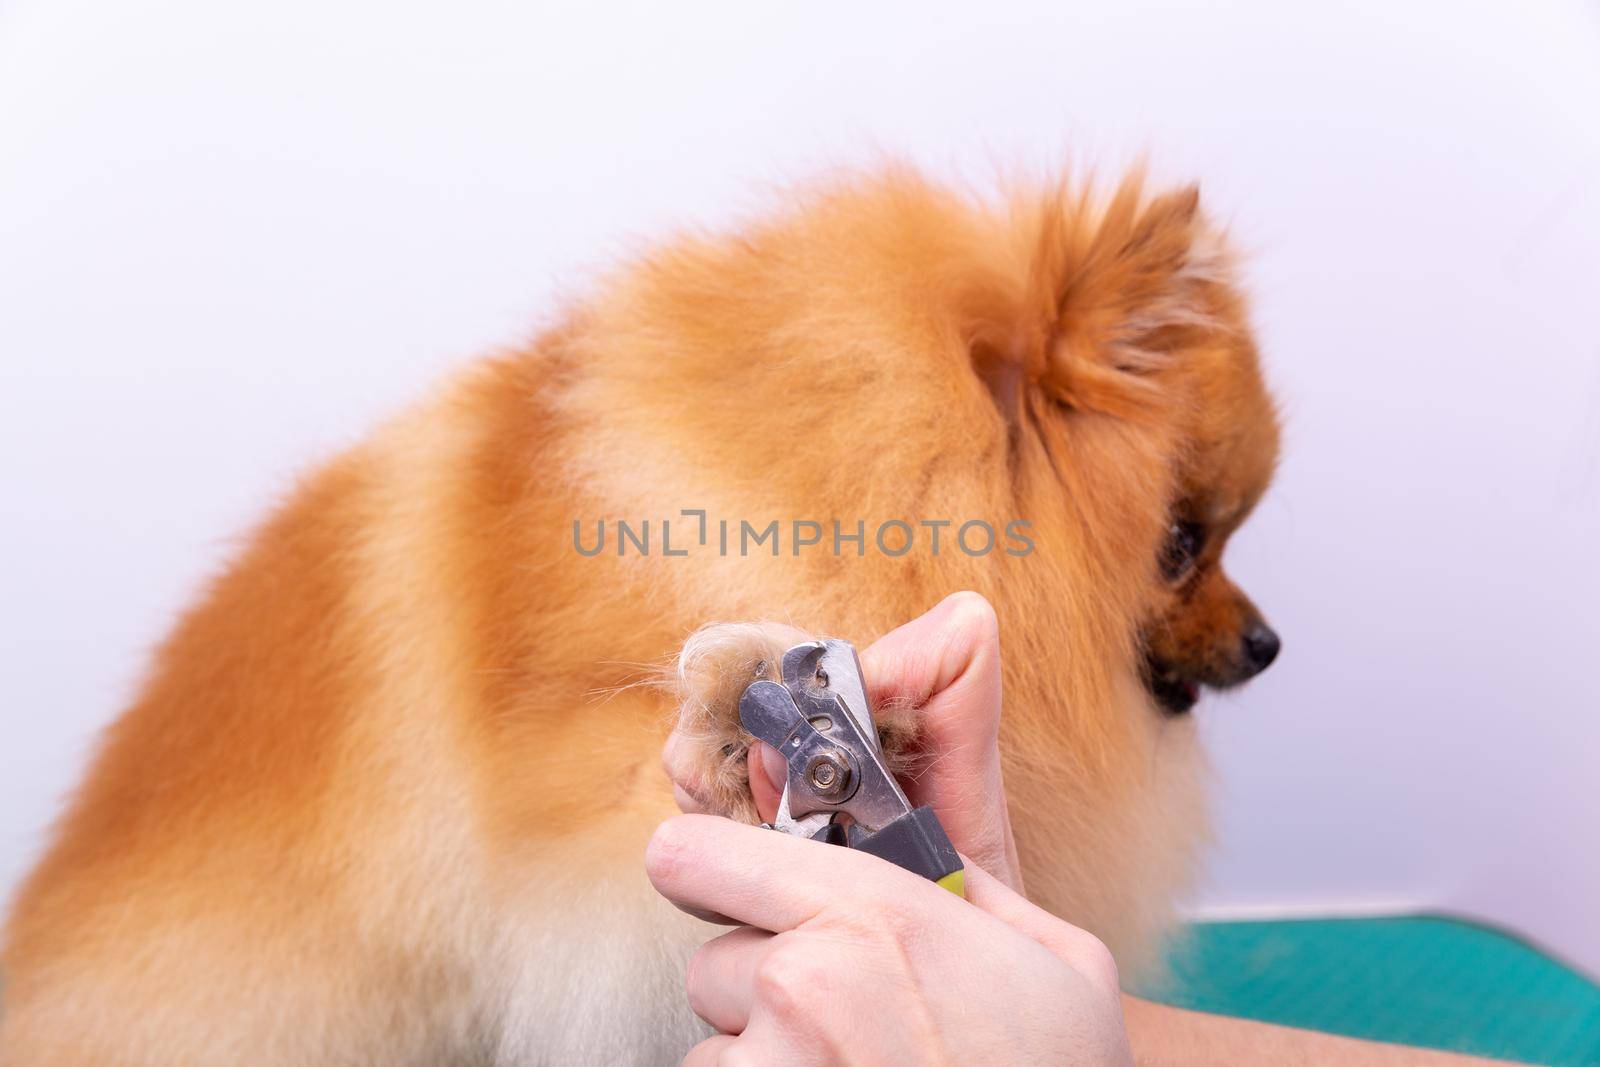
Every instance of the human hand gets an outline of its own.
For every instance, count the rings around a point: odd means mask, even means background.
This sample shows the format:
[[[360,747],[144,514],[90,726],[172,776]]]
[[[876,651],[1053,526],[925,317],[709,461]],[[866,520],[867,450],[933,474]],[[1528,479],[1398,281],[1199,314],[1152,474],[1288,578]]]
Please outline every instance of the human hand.
[[[966,901],[903,869],[863,853],[701,815],[683,815],[661,824],[647,848],[646,870],[658,891],[683,909],[718,913],[748,924],[704,944],[688,965],[687,986],[692,1009],[721,1033],[694,1047],[684,1061],[686,1067],[751,1064],[892,1064],[956,1062],[995,1064],[1130,1064],[1113,959],[1098,939],[1037,909],[967,859]]]
[[[901,782],[913,806],[931,805],[956,848],[1013,890],[1022,891],[1022,876],[1007,810],[998,748],[1001,690],[998,623],[992,606],[978,593],[960,592],[947,597],[927,613],[887,634],[859,653],[869,700],[875,710],[887,706],[915,717],[916,774]],[[749,787],[762,819],[773,819],[787,773],[783,759],[771,747],[757,741],[749,753]],[[680,735],[676,730],[667,742],[663,758],[680,808],[688,813],[706,810],[698,795]]]

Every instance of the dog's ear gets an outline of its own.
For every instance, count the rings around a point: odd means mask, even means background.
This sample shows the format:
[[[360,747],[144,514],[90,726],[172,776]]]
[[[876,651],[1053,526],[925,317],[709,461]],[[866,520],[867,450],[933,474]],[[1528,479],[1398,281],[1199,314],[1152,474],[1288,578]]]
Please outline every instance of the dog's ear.
[[[1147,200],[1137,177],[1123,184],[1095,218],[1080,210],[1074,218],[1065,218],[1053,240],[1058,241],[1052,280],[1055,317],[1037,374],[1038,387],[1066,408],[1130,417],[1148,414],[1161,404],[1160,372],[1172,363],[1172,354],[1195,340],[1197,332],[1217,329],[1206,290],[1225,276],[1226,262],[1219,237],[1207,226],[1200,212],[1198,187],[1191,186]]]

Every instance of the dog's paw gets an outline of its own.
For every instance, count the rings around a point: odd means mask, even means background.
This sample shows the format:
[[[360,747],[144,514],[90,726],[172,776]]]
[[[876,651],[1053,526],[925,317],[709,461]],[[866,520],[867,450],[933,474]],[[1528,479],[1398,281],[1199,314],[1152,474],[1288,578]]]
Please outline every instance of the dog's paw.
[[[677,678],[678,719],[672,757],[674,778],[708,811],[749,823],[760,822],[749,788],[747,755],[754,738],[740,724],[739,701],[747,685],[759,679],[778,680],[778,671],[784,650],[819,637],[780,623],[727,623],[705,626],[689,638],[679,655]],[[889,769],[901,775],[916,766],[917,721],[914,709],[891,703],[873,709]]]
[[[679,654],[677,677],[678,718],[673,748],[673,775],[708,811],[752,824],[760,821],[750,794],[746,757],[753,738],[740,724],[739,701],[747,685],[759,679],[777,680],[779,664],[785,649],[814,638],[802,631],[779,623],[722,623],[705,626],[691,636]]]

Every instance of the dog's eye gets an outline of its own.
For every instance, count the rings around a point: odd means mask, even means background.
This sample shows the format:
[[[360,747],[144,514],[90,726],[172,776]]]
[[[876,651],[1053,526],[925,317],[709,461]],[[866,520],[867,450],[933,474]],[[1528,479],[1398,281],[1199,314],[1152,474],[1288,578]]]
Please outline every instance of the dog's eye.
[[[1192,569],[1203,544],[1203,528],[1195,522],[1180,520],[1174,522],[1169,529],[1167,538],[1162,550],[1160,560],[1161,573],[1168,582],[1175,582],[1185,577]]]

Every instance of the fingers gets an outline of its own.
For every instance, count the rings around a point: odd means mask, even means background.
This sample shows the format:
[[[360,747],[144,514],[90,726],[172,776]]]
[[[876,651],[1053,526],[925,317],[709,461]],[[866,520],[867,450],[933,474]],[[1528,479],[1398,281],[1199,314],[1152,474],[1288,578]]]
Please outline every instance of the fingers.
[[[990,602],[975,592],[960,592],[950,595],[921,616],[884,635],[861,653],[862,666],[872,703],[899,702],[923,709],[935,696],[948,692],[957,698],[971,694],[999,696],[998,622]],[[936,714],[925,715],[924,727],[979,742],[998,735],[999,704],[997,699],[974,702],[968,713],[947,720]]]
[[[683,909],[722,914],[742,923],[778,933],[806,923],[827,908],[837,906],[842,913],[870,911],[878,900],[914,897],[919,883],[932,889],[932,884],[871,855],[705,815],[682,815],[660,824],[645,853],[646,871],[657,891]]]
[[[735,1037],[724,1035],[718,1035],[705,1040],[694,1046],[682,1061],[682,1067],[726,1067],[734,1060],[729,1053],[731,1048],[735,1043]]]
[[[1060,919],[1020,896],[1001,881],[975,864],[967,863],[965,870],[966,900],[1043,946],[1084,977],[1106,990],[1117,990],[1118,982],[1116,963],[1103,942],[1089,932]]]
[[[719,913],[740,922],[775,932],[794,928],[818,914],[827,901],[815,870],[829,861],[830,846],[709,816],[684,814],[659,825],[646,850],[646,872],[657,891],[683,909]]]
[[[723,1033],[738,1034],[745,1030],[749,1023],[753,1003],[757,970],[774,938],[773,934],[751,927],[744,927],[706,942],[691,958],[687,972],[686,985],[690,1006],[700,1018]]]
[[[771,1067],[776,1064],[785,1067],[806,1067],[823,1062],[814,1054],[807,1054],[788,1045],[774,1043],[770,1034],[752,1032],[738,1037],[719,1035],[709,1038],[695,1046],[682,1061],[683,1067]]]
[[[770,823],[775,819],[782,791],[786,784],[788,771],[787,764],[783,757],[776,749],[762,741],[756,740],[752,745],[747,756],[750,791],[761,820]]]
[[[979,593],[965,592],[950,595],[924,615],[884,636],[862,653],[862,666],[875,704],[890,700],[916,707],[927,769],[905,785],[912,803],[933,805],[953,843],[1014,888],[1021,890],[1020,870],[1006,805],[998,744],[1001,698],[1001,681],[998,622],[992,607]]]

